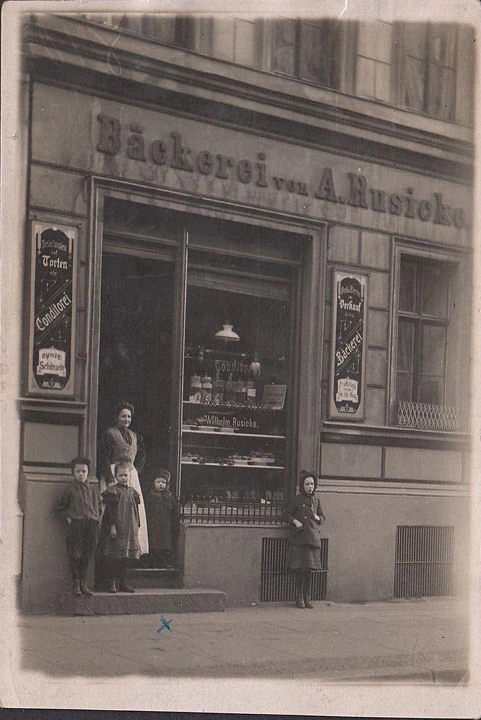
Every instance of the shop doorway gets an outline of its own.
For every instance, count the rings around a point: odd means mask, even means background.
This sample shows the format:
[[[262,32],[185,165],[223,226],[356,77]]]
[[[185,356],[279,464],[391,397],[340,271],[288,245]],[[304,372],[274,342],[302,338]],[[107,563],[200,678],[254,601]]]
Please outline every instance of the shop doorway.
[[[174,263],[137,255],[109,252],[103,254],[98,397],[98,436],[114,423],[114,407],[121,401],[127,401],[136,407],[131,428],[142,436],[146,452],[146,462],[140,474],[140,481],[144,494],[148,491],[154,470],[170,467],[171,393]]]

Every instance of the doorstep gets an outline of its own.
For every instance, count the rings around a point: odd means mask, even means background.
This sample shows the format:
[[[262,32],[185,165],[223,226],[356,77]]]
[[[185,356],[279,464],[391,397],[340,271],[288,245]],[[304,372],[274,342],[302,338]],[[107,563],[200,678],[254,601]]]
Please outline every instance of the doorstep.
[[[226,594],[221,591],[211,589],[189,588],[147,588],[139,589],[134,593],[117,593],[97,592],[91,597],[77,597],[69,593],[62,596],[60,600],[60,613],[64,615],[102,615],[175,613],[224,611]]]
[[[136,589],[143,589],[178,588],[182,587],[182,571],[178,568],[132,568],[128,570],[128,582],[133,585]]]

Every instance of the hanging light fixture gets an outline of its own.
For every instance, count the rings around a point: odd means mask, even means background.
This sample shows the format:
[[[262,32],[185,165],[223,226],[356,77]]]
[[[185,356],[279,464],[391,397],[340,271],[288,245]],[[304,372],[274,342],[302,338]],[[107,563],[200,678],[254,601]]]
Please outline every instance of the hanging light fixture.
[[[222,329],[215,333],[215,339],[222,340],[226,342],[239,342],[240,338],[238,334],[233,330],[233,327],[227,320],[223,325]]]

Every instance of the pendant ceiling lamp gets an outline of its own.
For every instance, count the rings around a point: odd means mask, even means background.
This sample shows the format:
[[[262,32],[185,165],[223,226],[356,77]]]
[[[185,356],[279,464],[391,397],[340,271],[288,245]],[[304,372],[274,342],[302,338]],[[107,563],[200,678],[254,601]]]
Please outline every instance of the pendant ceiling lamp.
[[[233,330],[233,326],[226,321],[223,325],[222,329],[215,333],[215,339],[222,340],[226,342],[239,342],[240,338],[238,334]]]

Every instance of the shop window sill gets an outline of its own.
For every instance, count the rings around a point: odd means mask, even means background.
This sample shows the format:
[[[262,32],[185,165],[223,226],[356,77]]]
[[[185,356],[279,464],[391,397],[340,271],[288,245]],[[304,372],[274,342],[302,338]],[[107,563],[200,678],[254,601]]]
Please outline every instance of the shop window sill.
[[[419,447],[423,448],[469,450],[470,434],[465,431],[446,431],[404,427],[393,425],[389,426],[371,425],[360,423],[352,423],[337,421],[325,420],[322,425],[320,437],[322,442],[352,443],[392,446]]]

